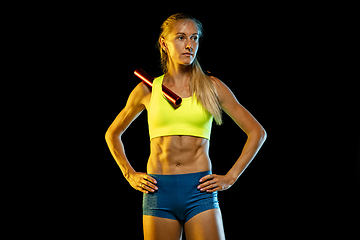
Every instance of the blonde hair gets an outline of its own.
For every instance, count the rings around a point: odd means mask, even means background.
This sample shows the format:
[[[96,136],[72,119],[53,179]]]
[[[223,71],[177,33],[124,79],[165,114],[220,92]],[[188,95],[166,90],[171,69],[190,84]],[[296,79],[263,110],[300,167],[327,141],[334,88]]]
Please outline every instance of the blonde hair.
[[[193,60],[192,66],[190,82],[190,87],[191,95],[195,94],[198,100],[202,105],[214,118],[217,124],[220,125],[222,124],[222,111],[218,94],[216,89],[214,80],[209,76],[204,73],[201,67],[197,57]],[[161,27],[161,32],[159,37],[158,46],[160,52],[161,58],[161,64],[164,74],[168,72],[170,62],[167,53],[163,49],[160,43],[160,39],[166,37],[172,31],[174,26],[177,21],[187,19],[193,21],[197,26],[198,30],[199,38],[203,35],[203,28],[201,23],[193,17],[187,14],[182,13],[178,13],[172,15],[164,21]]]

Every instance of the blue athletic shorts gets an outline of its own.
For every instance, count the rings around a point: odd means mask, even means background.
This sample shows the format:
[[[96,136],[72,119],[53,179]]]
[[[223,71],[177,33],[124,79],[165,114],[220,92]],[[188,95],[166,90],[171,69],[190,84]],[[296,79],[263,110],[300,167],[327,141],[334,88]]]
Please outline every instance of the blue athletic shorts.
[[[205,176],[211,174],[211,171],[201,172],[187,174],[169,175],[148,174],[157,180],[158,190],[153,193],[143,194],[143,215],[147,215],[170,219],[186,222],[196,215],[206,210],[219,208],[219,205],[217,196],[217,192],[211,193],[201,192],[197,188],[200,179]]]

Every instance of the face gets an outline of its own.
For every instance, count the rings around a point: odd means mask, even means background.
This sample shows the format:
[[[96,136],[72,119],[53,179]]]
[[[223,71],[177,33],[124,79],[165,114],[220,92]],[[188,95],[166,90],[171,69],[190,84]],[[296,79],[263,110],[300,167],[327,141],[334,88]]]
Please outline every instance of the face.
[[[169,56],[171,61],[178,64],[185,65],[190,65],[194,60],[196,56],[198,48],[199,42],[198,43],[199,37],[198,28],[194,22],[190,20],[182,20],[177,22],[174,27],[172,31],[165,39],[161,37],[160,42],[162,47],[166,52]]]

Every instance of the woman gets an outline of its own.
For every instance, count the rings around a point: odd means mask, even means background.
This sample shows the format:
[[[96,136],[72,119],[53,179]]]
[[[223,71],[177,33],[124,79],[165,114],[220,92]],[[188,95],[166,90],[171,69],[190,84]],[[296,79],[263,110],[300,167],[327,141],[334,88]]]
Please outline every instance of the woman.
[[[106,140],[112,154],[126,179],[133,188],[144,193],[143,202],[143,215],[144,239],[169,240],[181,239],[183,225],[187,240],[202,239],[210,240],[225,239],[221,214],[217,199],[217,191],[227,190],[232,186],[254,157],[266,139],[266,132],[251,114],[243,107],[239,103],[229,88],[219,79],[204,74],[196,57],[199,45],[199,39],[202,35],[202,24],[194,18],[186,14],[173,14],[162,25],[158,44],[161,55],[162,64],[165,74],[154,80],[152,89],[147,88],[143,83],[138,84],[132,92],[125,107],[116,118],[109,128],[106,134]],[[211,126],[213,117],[218,124],[222,124],[221,113],[223,109],[247,135],[248,139],[239,158],[226,175],[211,174],[211,162],[208,154]],[[148,119],[151,151],[147,166],[147,173],[136,172],[126,157],[122,142],[121,136],[130,124],[145,108],[148,112]],[[182,104],[177,108],[172,105],[164,98],[161,90],[162,84],[183,98]]]

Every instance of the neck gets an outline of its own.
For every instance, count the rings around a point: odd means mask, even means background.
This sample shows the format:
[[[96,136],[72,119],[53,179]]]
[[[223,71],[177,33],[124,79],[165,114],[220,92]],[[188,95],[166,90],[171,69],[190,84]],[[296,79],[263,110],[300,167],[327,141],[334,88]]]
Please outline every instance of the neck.
[[[191,73],[192,66],[191,65],[183,66],[185,65],[176,64],[176,66],[172,65],[170,67],[167,73],[168,77],[169,75],[169,80],[173,81],[174,84],[182,84],[187,83],[190,81]]]

